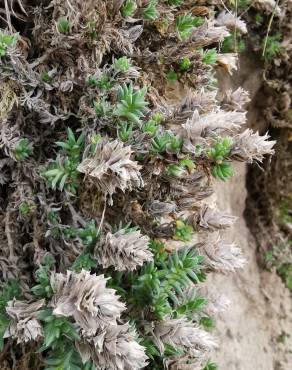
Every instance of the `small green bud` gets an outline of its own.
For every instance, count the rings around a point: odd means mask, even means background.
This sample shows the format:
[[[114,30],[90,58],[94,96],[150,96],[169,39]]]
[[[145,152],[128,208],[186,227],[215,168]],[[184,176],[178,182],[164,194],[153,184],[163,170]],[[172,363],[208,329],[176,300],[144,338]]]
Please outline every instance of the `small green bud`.
[[[70,32],[71,28],[71,23],[64,17],[63,17],[59,19],[57,23],[57,28],[60,33],[64,34],[68,34]]]

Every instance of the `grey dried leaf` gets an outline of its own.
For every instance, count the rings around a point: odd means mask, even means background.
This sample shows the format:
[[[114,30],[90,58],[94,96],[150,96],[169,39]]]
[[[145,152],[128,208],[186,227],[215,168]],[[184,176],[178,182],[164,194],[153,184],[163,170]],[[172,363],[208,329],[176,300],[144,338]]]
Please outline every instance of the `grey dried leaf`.
[[[137,370],[147,366],[147,357],[144,348],[136,342],[135,338],[136,336],[136,332],[130,328],[128,324],[123,325],[109,325],[101,331],[98,332],[96,336],[90,339],[81,341],[76,343],[76,347],[84,363],[88,361],[90,357],[98,369],[103,370]]]
[[[209,20],[204,22],[204,24],[199,27],[196,28],[192,35],[192,38],[198,46],[206,46],[214,43],[223,42],[225,38],[229,36],[230,34],[226,27],[224,26],[217,26],[214,21],[215,20],[211,19]]]
[[[96,246],[94,252],[94,256],[101,265],[105,268],[112,266],[118,271],[130,271],[135,270],[138,266],[142,266],[144,262],[148,262],[152,260],[153,256],[148,246],[150,239],[139,231],[128,232],[122,229],[113,234],[109,232]]]
[[[4,159],[0,159],[0,185],[2,185],[6,184],[9,180],[9,175],[8,168],[13,165],[13,162],[11,158],[2,158]],[[0,141],[1,143],[1,139]],[[7,170],[6,168],[7,166]]]
[[[14,150],[16,146],[20,139],[20,129],[18,124],[12,124],[12,120],[6,121],[8,120],[4,120],[1,122],[0,135],[0,148],[4,150],[5,154],[15,161],[16,161]]]
[[[217,346],[216,342],[212,336],[207,332],[197,327],[194,323],[181,319],[169,319],[161,322],[156,322],[153,331],[151,330],[154,342],[157,346],[162,354],[165,352],[165,344],[168,344],[176,348],[183,350],[185,354],[189,355],[190,357],[199,358],[204,352],[208,352]]]
[[[206,313],[207,313],[211,316],[213,316],[226,311],[231,307],[231,302],[229,298],[227,296],[218,294],[214,294],[210,296],[208,293],[208,303],[206,309]]]
[[[204,358],[197,360],[194,362],[190,363],[188,356],[184,356],[177,359],[178,358],[169,358],[165,359],[164,364],[164,365],[167,370],[200,370],[204,368],[206,363],[206,359]]]
[[[246,260],[243,256],[242,251],[236,244],[229,244],[221,240],[219,233],[213,233],[208,235],[206,239],[203,241],[202,245],[198,247],[199,254],[205,257],[204,261],[207,266],[216,271],[221,272],[235,271],[235,269],[244,267]]]
[[[251,129],[246,129],[245,131],[238,135],[234,139],[234,146],[231,152],[231,158],[241,161],[246,161],[250,163],[254,161],[262,162],[265,155],[271,155],[275,153],[273,148],[276,142],[277,141],[267,140],[271,137],[267,133],[261,137],[258,132],[254,133]]]
[[[219,26],[225,26],[228,30],[232,31],[236,30],[243,34],[247,34],[247,27],[245,21],[244,21],[235,15],[230,12],[223,10],[218,16],[216,19],[215,24]]]
[[[43,335],[42,326],[37,318],[39,311],[45,304],[45,300],[40,300],[32,303],[24,302],[14,299],[8,302],[6,309],[7,314],[11,317],[11,322],[4,335],[4,339],[10,337],[17,339],[17,343],[25,343],[31,340],[36,340]]]
[[[192,142],[196,143],[200,137],[204,137],[208,136],[208,133],[226,133],[236,131],[246,122],[246,112],[226,111],[219,109],[206,114],[200,115],[198,111],[195,110],[191,119],[188,119],[186,123],[181,126],[183,130],[182,135],[187,138]]]
[[[143,186],[143,181],[139,171],[140,167],[137,162],[130,159],[132,152],[131,147],[129,146],[124,147],[122,143],[117,140],[112,141],[102,141],[98,146],[93,157],[85,158],[78,167],[78,171],[89,176],[102,192],[110,197],[109,202],[112,205],[112,196],[118,188],[124,192],[126,190],[131,190],[135,187],[139,187]]]
[[[235,53],[225,53],[223,54],[218,54],[217,57],[217,64],[223,68],[223,70],[224,70],[231,75],[233,74],[233,70],[237,70],[238,55]]]
[[[111,28],[109,29],[109,33],[111,40],[111,49],[126,56],[133,56],[135,51],[133,43],[139,38],[143,31],[143,26],[141,25],[136,25],[128,29],[117,29]]]
[[[18,104],[18,100],[17,96],[14,91],[13,87],[8,83],[2,83],[0,87],[0,116],[1,122],[6,120],[9,116],[9,114],[12,110],[14,106]]]
[[[254,0],[252,4],[255,8],[266,11],[267,13],[271,13],[274,11],[277,16],[280,16],[282,12],[280,6],[278,5],[277,4],[276,0]]]
[[[225,229],[233,225],[234,222],[236,221],[237,217],[227,214],[211,208],[206,205],[205,205],[200,209],[199,222],[199,226],[203,228],[208,229],[212,231],[221,229]]]
[[[67,317],[72,316],[81,329],[83,334],[90,336],[95,335],[97,330],[111,323],[116,323],[116,319],[120,317],[121,312],[125,310],[125,304],[119,301],[119,297],[115,294],[115,290],[106,287],[107,279],[102,275],[92,275],[87,271],[83,270],[79,273],[75,273],[67,270],[67,274],[57,273],[51,276],[51,284],[55,293],[52,299],[51,304],[54,314]]]
[[[202,90],[198,91],[189,90],[183,100],[179,105],[175,107],[171,118],[174,124],[180,125],[186,122],[187,119],[192,117],[195,110],[199,111],[199,114],[203,114],[213,110],[216,106],[216,97],[217,91],[206,91]]]
[[[243,89],[243,88],[240,87],[234,91],[230,90],[232,89],[226,91],[225,96],[223,102],[225,108],[229,110],[234,110],[242,112],[244,112],[244,108],[249,101],[250,101],[249,94],[248,92]]]
[[[151,202],[147,208],[150,213],[155,216],[161,216],[166,215],[175,211],[176,209],[176,205],[175,203],[171,201],[167,202],[163,202],[156,200],[155,200]]]

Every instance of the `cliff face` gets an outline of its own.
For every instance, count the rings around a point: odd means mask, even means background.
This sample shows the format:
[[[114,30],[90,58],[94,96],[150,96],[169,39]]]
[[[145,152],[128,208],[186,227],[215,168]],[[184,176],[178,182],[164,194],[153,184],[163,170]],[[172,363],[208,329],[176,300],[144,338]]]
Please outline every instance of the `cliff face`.
[[[275,189],[276,180],[272,178],[272,171],[269,181],[260,181],[271,169],[268,165],[271,159],[265,162],[264,170],[256,166],[236,165],[237,176],[227,184],[217,183],[215,189],[219,210],[227,206],[226,210],[238,217],[237,222],[233,225],[228,234],[229,241],[241,245],[248,262],[245,268],[238,270],[237,274],[225,275],[213,275],[209,282],[210,295],[222,294],[231,300],[229,310],[220,314],[216,322],[217,333],[220,339],[221,346],[214,356],[220,368],[231,370],[283,370],[289,368],[292,358],[290,350],[292,343],[292,339],[290,335],[292,328],[292,304],[291,293],[281,278],[277,275],[275,270],[268,271],[263,263],[265,251],[271,246],[274,235],[272,229],[266,226],[264,235],[258,227],[258,222],[268,220],[267,210],[262,209],[261,217],[256,213],[252,213],[250,209],[257,210],[259,197],[263,197],[269,205],[269,199],[262,194],[265,186]],[[241,55],[239,62],[239,70],[229,78],[219,73],[220,90],[224,91],[241,86],[249,92],[251,100],[248,106],[248,126],[263,133],[268,128],[268,122],[263,113],[264,108],[274,109],[266,103],[271,102],[270,97],[271,91],[266,89],[263,77],[263,64],[256,54],[251,51]],[[282,138],[276,147],[287,157],[287,148]],[[279,172],[279,176],[285,179],[285,185],[289,186],[290,171]],[[281,161],[278,150],[271,161]],[[276,199],[270,193],[272,205],[276,203]],[[253,193],[255,198],[251,199]]]

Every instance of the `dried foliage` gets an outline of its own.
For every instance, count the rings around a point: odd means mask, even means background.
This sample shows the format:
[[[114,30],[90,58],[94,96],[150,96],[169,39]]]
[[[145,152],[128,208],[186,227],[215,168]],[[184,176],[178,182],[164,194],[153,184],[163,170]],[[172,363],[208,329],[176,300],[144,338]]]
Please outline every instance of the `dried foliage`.
[[[244,21],[225,13],[219,2],[207,1],[89,0],[20,1],[8,2],[1,12],[0,49],[0,134],[1,238],[1,282],[17,279],[22,295],[21,301],[12,286],[4,284],[0,301],[0,338],[7,337],[5,345],[14,351],[13,338],[22,345],[30,340],[40,345],[39,355],[49,370],[92,370],[163,369],[204,368],[216,343],[209,331],[213,324],[206,298],[199,295],[197,287],[205,280],[210,269],[226,272],[243,266],[244,260],[239,247],[220,241],[216,232],[229,228],[235,221],[234,217],[218,210],[212,199],[214,181],[226,180],[234,175],[232,160],[262,161],[264,155],[273,153],[274,142],[249,130],[241,132],[246,120],[247,95],[242,89],[227,93],[220,103],[214,76],[216,67],[230,74],[237,68],[237,54],[221,52],[220,45],[234,30],[246,32]],[[5,367],[13,369],[13,359],[5,351]]]

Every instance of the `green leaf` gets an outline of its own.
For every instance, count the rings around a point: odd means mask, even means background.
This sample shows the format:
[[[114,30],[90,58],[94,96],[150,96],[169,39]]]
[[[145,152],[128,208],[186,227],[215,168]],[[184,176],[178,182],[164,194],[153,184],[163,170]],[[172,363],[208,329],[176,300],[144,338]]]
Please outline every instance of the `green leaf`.
[[[8,328],[10,321],[7,315],[3,313],[0,312],[0,353],[3,349],[4,343],[4,338],[3,338],[7,328]]]
[[[97,261],[94,260],[89,253],[83,253],[78,257],[77,258],[71,268],[74,271],[79,272],[83,269],[89,271],[97,266]]]
[[[159,13],[156,7],[157,7],[158,1],[156,0],[150,0],[148,5],[143,11],[143,18],[147,20],[155,20],[159,17]]]
[[[57,23],[57,28],[60,33],[64,34],[68,34],[70,32],[71,28],[71,23],[64,17],[60,17]]]
[[[8,49],[12,47],[16,44],[18,38],[18,34],[14,35],[5,34],[1,32],[0,33],[0,57],[1,57],[5,56]]]
[[[128,85],[124,84],[125,85],[119,87],[118,94],[118,102],[114,111],[114,114],[119,117],[125,118],[134,123],[139,124],[141,119],[144,115],[145,110],[148,104],[145,100],[145,98],[147,91],[146,87],[136,91],[134,91],[132,84]]]
[[[126,0],[123,5],[121,11],[122,15],[125,17],[131,17],[135,12],[137,8],[137,5],[135,0]]]
[[[205,52],[204,52],[202,60],[203,62],[204,63],[208,65],[214,65],[217,61],[217,56],[218,58],[217,52],[215,48],[211,49],[210,49]]]
[[[20,139],[17,143],[14,150],[15,157],[17,161],[21,161],[26,159],[30,156],[31,156],[33,152],[33,148],[31,142],[30,144],[27,138],[22,138],[24,139]]]
[[[175,23],[175,29],[178,34],[180,39],[184,40],[191,36],[192,33],[195,27],[197,27],[203,24],[204,23],[204,19],[200,17],[193,17],[192,15],[188,14],[186,15],[182,15],[177,17]]]
[[[120,58],[115,60],[113,64],[114,70],[117,72],[121,72],[125,73],[128,72],[131,66],[130,58],[129,60],[126,56]]]
[[[22,293],[21,290],[20,286],[18,281],[14,280],[9,280],[9,281],[3,284],[1,284],[0,303],[0,312],[5,313],[5,309],[8,302],[14,298],[20,298]]]

